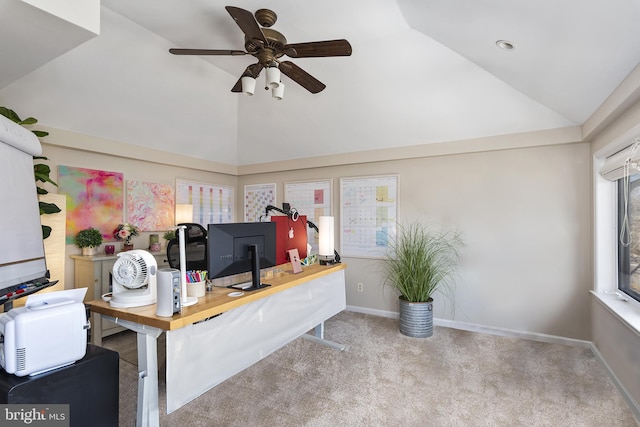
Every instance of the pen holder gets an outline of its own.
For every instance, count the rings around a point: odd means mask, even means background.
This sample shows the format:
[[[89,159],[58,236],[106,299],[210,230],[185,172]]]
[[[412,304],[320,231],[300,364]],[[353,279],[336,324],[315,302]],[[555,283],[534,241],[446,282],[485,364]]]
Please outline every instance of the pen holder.
[[[187,283],[187,296],[190,297],[201,297],[205,295],[205,281],[200,281],[202,282]]]

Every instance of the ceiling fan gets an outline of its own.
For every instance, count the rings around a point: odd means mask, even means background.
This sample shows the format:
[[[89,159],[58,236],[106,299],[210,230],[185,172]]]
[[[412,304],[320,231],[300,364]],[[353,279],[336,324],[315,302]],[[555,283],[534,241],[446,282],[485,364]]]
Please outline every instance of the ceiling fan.
[[[224,7],[243,32],[245,36],[245,50],[191,49],[173,48],[168,51],[176,55],[224,55],[239,56],[249,54],[255,57],[259,62],[248,66],[231,90],[233,92],[242,92],[242,79],[246,77],[256,79],[264,67],[267,69],[267,82],[273,88],[278,87],[279,81],[270,81],[270,71],[277,68],[281,72],[312,93],[317,93],[325,89],[325,85],[291,61],[281,61],[280,58],[285,55],[294,58],[345,56],[350,56],[352,52],[351,44],[345,39],[288,44],[286,38],[279,32],[270,28],[277,21],[277,15],[269,9],[261,9],[255,12],[255,16],[249,11],[233,6]]]

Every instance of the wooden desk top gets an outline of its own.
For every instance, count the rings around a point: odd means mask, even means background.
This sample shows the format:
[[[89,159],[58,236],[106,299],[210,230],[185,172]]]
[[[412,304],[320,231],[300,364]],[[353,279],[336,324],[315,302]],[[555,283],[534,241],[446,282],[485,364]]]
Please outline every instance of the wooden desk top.
[[[182,312],[175,314],[171,317],[164,317],[156,316],[156,304],[127,308],[112,308],[109,303],[102,300],[94,300],[87,303],[93,312],[165,330],[175,330],[227,311],[309,281],[346,268],[346,264],[338,264],[327,266],[316,264],[304,268],[301,273],[293,274],[289,263],[285,265],[285,271],[270,279],[263,281],[271,286],[255,291],[245,292],[241,297],[228,297],[229,293],[236,289],[214,287],[212,291],[208,292],[194,305],[182,308]]]

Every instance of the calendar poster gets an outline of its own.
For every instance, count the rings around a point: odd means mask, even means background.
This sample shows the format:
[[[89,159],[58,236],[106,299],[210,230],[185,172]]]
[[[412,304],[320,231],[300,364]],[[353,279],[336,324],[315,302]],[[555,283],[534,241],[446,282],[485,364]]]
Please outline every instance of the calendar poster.
[[[284,183],[285,190],[284,201],[290,204],[291,208],[295,208],[300,215],[305,215],[307,220],[317,225],[319,221],[320,216],[332,216],[332,197],[333,179],[326,179],[326,180],[291,182]],[[312,230],[308,230],[308,240],[317,253],[318,245],[318,234]]]
[[[201,225],[206,228],[207,224],[220,223],[229,223],[234,222],[234,190],[232,186],[216,185],[203,183],[180,179],[176,179],[176,203],[181,204],[189,204],[193,205],[193,222]]]
[[[398,175],[389,175],[387,176],[377,176],[346,178],[341,178],[341,191],[340,196],[341,204],[340,223],[341,231],[340,235],[341,255],[348,256],[370,258],[378,258],[383,257],[389,246],[389,238],[395,236],[398,213]]]
[[[268,205],[275,205],[276,199],[276,183],[270,184],[261,184],[245,185],[244,190],[244,222],[257,222],[261,220],[261,216],[265,215],[265,210]]]

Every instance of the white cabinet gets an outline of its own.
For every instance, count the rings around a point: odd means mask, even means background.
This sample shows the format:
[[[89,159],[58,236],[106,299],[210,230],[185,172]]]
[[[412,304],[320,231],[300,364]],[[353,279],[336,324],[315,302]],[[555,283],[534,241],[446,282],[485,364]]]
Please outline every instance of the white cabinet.
[[[105,294],[111,292],[112,274],[113,266],[118,257],[114,255],[108,256],[103,255],[91,256],[72,255],[71,257],[74,261],[74,288],[88,288],[85,298],[85,302],[93,300],[99,300]],[[91,342],[96,345],[101,345],[102,337],[110,335],[126,329],[110,321],[101,318],[99,314],[91,313]],[[155,258],[159,268],[168,267],[167,257],[165,252],[151,253]]]

